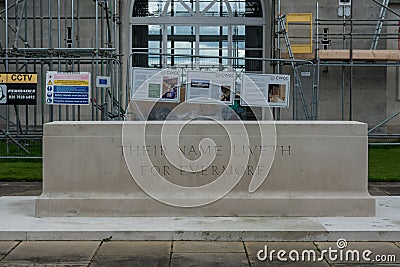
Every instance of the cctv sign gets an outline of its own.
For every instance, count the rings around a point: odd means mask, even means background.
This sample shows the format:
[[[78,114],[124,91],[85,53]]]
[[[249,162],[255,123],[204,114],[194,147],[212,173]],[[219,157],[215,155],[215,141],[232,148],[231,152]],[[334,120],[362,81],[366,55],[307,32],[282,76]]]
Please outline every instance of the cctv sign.
[[[37,83],[37,73],[0,73],[0,105],[36,105]]]

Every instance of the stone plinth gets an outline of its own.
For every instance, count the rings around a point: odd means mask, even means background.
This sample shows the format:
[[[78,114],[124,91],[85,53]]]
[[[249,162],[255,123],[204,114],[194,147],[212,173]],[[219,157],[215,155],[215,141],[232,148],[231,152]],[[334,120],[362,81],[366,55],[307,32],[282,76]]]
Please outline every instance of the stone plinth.
[[[218,150],[214,162],[205,170],[188,173],[172,167],[157,147],[161,146],[159,132],[162,122],[147,122],[146,143],[149,147],[136,146],[134,141],[127,146],[122,137],[123,128],[128,129],[129,134],[138,138],[143,137],[144,122],[118,122],[52,122],[44,125],[43,152],[43,194],[36,199],[35,208],[36,216],[237,216],[373,216],[375,212],[375,201],[367,192],[367,124],[355,122],[291,122],[281,121],[275,122],[276,130],[276,143],[260,143],[260,128],[270,128],[273,122],[244,122],[250,141],[249,148],[238,147],[232,153],[225,131],[218,125],[204,121],[196,121],[185,127],[179,138],[180,149],[187,158],[195,159],[200,149],[207,152],[205,148],[199,147],[199,141],[206,137],[213,139]],[[228,164],[229,153],[240,155],[241,151],[250,151],[250,159],[244,166],[244,176],[232,190],[222,198],[208,205],[187,208],[171,206],[155,200],[143,191],[133,179],[124,156],[124,152],[131,155],[129,166],[137,162],[134,173],[147,177],[152,175],[152,171],[158,171],[169,181],[186,187],[203,185],[212,182]],[[249,186],[252,175],[257,172],[268,173],[267,178],[255,192],[249,193]],[[275,155],[270,171],[268,172],[268,162],[257,162],[262,151],[274,151]],[[142,157],[149,155],[155,167],[141,164]],[[222,122],[233,131],[243,122]],[[169,122],[171,126],[181,127],[182,122]],[[169,196],[178,198],[183,196]]]

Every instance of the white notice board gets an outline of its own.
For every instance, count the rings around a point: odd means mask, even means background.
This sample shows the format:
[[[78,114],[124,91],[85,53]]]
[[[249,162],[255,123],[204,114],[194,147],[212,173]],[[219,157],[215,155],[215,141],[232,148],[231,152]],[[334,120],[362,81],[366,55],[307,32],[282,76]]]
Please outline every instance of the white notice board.
[[[212,100],[218,100],[229,105],[233,104],[235,88],[235,82],[236,76],[235,72],[215,72],[193,71],[188,71],[187,76],[186,102],[207,103],[211,104],[216,102]]]
[[[132,76],[131,95],[131,100],[146,100],[166,102],[180,102],[180,90],[182,74],[180,69],[160,69],[138,68],[133,68]]]
[[[285,108],[289,108],[290,84],[290,75],[274,74],[242,74],[242,85],[240,97],[240,102],[242,106],[274,107]]]

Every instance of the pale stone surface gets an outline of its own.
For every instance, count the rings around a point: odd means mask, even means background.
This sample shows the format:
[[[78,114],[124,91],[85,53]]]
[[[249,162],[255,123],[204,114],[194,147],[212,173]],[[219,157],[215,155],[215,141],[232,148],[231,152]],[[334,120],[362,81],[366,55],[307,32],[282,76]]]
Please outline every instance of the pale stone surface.
[[[59,264],[70,265],[89,264],[89,263],[100,243],[99,241],[87,241],[83,242],[69,241],[38,241],[32,242],[26,241],[28,242],[23,242],[1,261],[1,263],[10,265],[17,264]]]
[[[176,253],[223,253],[244,253],[245,251],[242,242],[224,242],[190,241],[175,241],[173,244],[173,252]]]
[[[36,202],[36,216],[217,216],[374,216],[374,201],[367,192],[367,149],[366,124],[354,122],[276,122],[277,146],[274,162],[266,180],[256,192],[251,194],[247,191],[251,176],[246,174],[232,191],[223,198],[209,205],[188,209],[169,206],[151,198],[143,192],[131,177],[122,154],[122,122],[57,122],[46,124],[44,128],[44,175],[43,192]],[[205,122],[196,122],[188,128],[181,138],[181,142],[188,144],[197,144],[202,136],[210,135],[224,147],[226,137],[216,125],[209,125]],[[192,178],[184,180],[179,174],[168,178],[178,184],[185,180],[187,186],[194,186],[209,181],[212,177],[195,173]],[[144,123],[140,122],[129,122],[123,126],[128,127],[130,135],[143,136]],[[146,136],[151,144],[157,145],[157,134],[152,132],[160,129],[161,124],[156,122],[147,122],[151,130]],[[257,123],[245,122],[249,134],[251,145],[257,145]],[[165,159],[155,157],[152,161],[161,166],[165,165]],[[226,126],[236,130],[235,122],[225,122]],[[224,157],[219,157],[214,165],[224,164]],[[260,122],[260,127],[270,127],[271,122]],[[178,127],[181,122],[170,122]]]
[[[99,240],[112,237],[111,240],[163,240],[256,241],[335,241],[342,237],[349,241],[400,241],[400,197],[376,197],[376,217],[203,217],[86,217],[54,217],[38,218],[33,215],[35,196],[19,197],[0,197],[0,240]]]
[[[246,174],[232,191],[223,198],[209,205],[193,209],[178,208],[165,205],[147,196],[133,180],[127,168],[122,152],[122,126],[125,132],[138,137],[143,136],[144,124],[140,122],[130,122],[123,124],[119,122],[56,122],[45,125],[44,138],[44,176],[43,193],[36,201],[36,216],[94,216],[98,215],[111,216],[158,216],[162,215],[199,216],[228,216],[232,215],[249,216],[362,216],[374,214],[374,201],[367,192],[367,141],[365,124],[352,122],[276,122],[277,142],[274,162],[266,180],[255,193],[248,194],[248,185],[252,176]],[[222,148],[222,153],[226,147],[226,137],[218,126],[204,122],[199,122],[189,125],[180,137],[184,144],[198,144],[202,136],[211,136]],[[179,175],[167,177],[177,184],[184,180],[189,181],[185,186],[197,186],[214,178],[209,175],[196,173],[188,180]],[[151,144],[158,145],[157,134],[162,124],[155,122],[146,124],[151,128],[145,135]],[[251,145],[259,145],[257,138],[258,124],[246,121],[245,125],[249,134]],[[162,157],[154,157],[152,163],[162,166],[166,164]],[[217,167],[226,163],[226,156],[221,156],[214,163]],[[225,127],[230,127],[235,133],[236,122],[226,122]],[[271,128],[271,122],[260,122],[260,127]],[[170,122],[178,127],[180,122]],[[257,161],[250,159],[249,165]]]

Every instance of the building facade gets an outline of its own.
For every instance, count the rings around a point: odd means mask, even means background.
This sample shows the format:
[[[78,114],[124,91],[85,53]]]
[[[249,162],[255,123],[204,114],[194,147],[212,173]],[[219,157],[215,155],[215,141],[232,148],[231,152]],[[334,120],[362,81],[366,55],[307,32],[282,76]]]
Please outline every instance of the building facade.
[[[40,129],[43,123],[55,120],[86,120],[119,119],[129,99],[129,74],[131,66],[157,68],[171,66],[187,66],[197,68],[232,68],[239,72],[275,73],[279,72],[294,75],[292,67],[288,61],[278,63],[274,58],[287,57],[285,34],[277,20],[282,15],[305,13],[312,13],[312,54],[294,54],[297,59],[305,58],[314,65],[300,68],[302,83],[301,92],[293,92],[289,108],[275,111],[277,119],[357,120],[368,123],[371,128],[400,110],[399,60],[343,59],[320,59],[319,52],[323,50],[370,50],[375,37],[380,36],[375,50],[399,50],[399,17],[400,3],[391,0],[383,18],[381,6],[371,0],[354,0],[351,6],[344,7],[337,1],[218,0],[180,0],[84,1],[44,0],[22,1],[2,0],[0,4],[0,42],[1,72],[35,72],[39,74],[38,80],[37,104],[33,106],[0,106],[0,124],[2,128],[23,125],[28,129]],[[60,71],[91,71],[94,84],[96,75],[112,76],[112,89],[92,88],[92,97],[90,106],[49,106],[43,102],[45,72],[49,70]],[[400,133],[400,118],[397,116],[375,131],[383,133]],[[290,41],[294,43],[309,33],[295,27],[287,30]],[[380,19],[384,19],[381,31],[377,35],[376,28]]]

